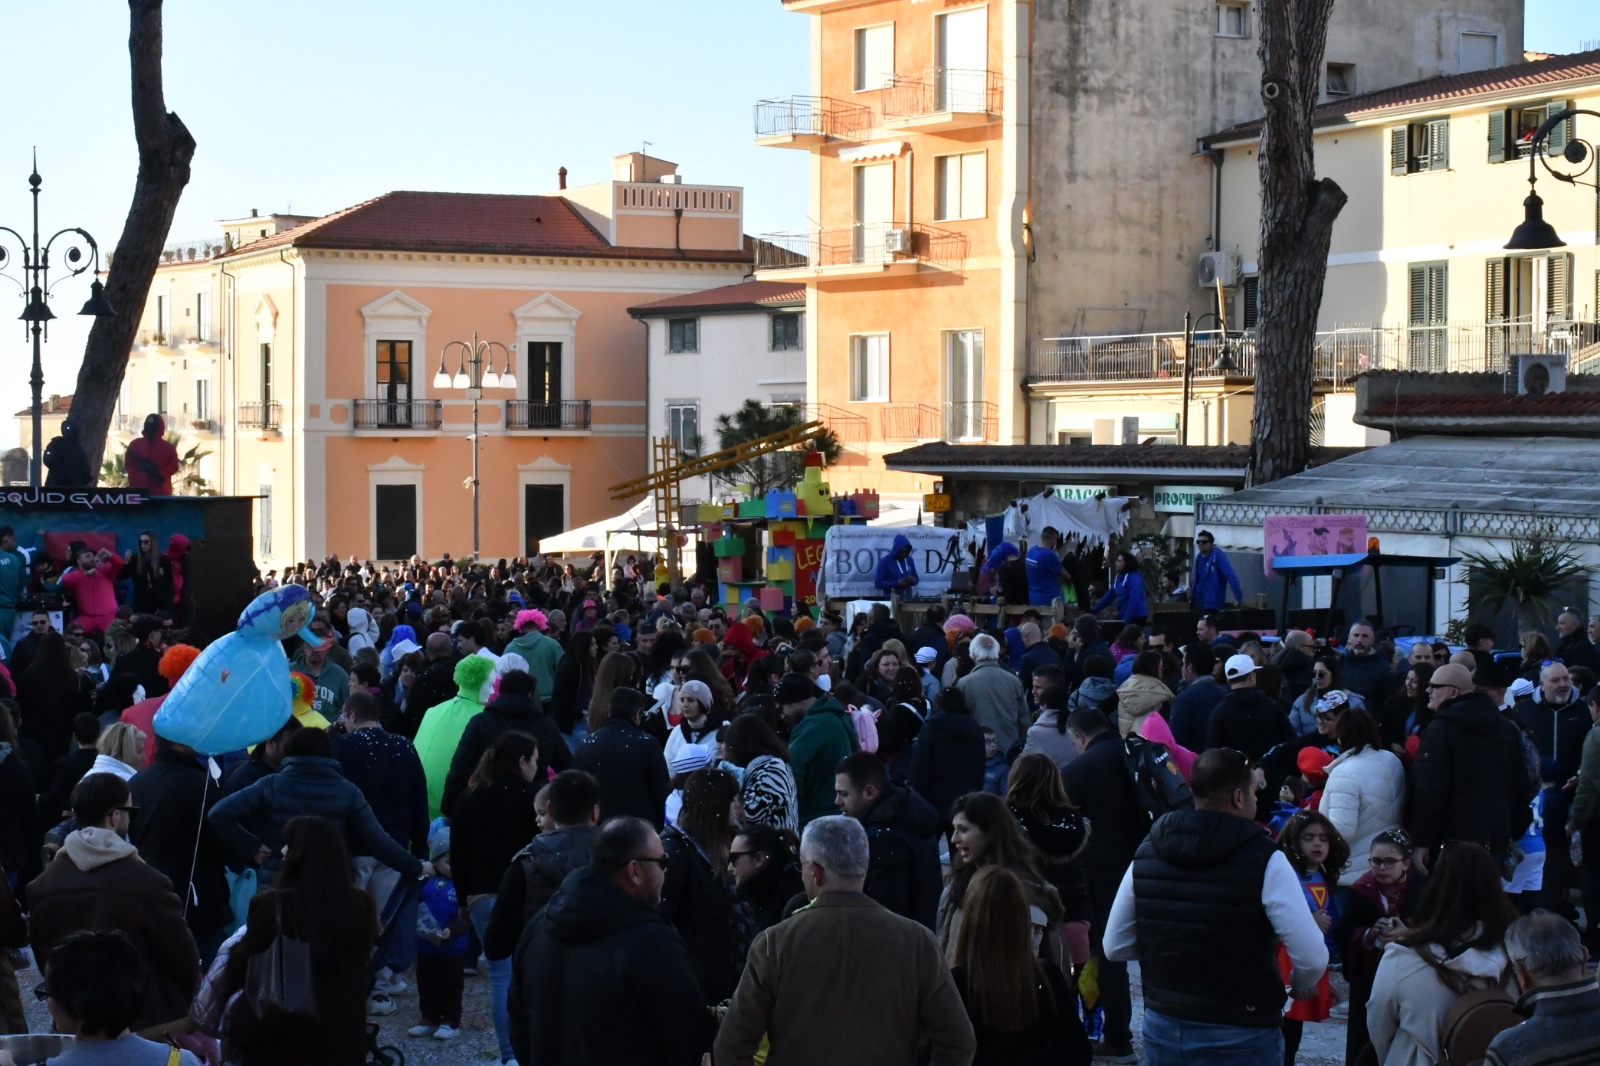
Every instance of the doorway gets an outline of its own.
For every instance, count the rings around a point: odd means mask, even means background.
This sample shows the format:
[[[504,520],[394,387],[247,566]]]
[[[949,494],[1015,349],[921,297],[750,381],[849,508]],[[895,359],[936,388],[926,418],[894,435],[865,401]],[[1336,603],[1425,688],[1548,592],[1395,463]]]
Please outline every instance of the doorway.
[[[880,262],[886,253],[886,232],[893,223],[894,209],[894,164],[890,162],[857,166],[854,175],[854,226],[853,243],[854,261],[858,263]]]
[[[401,560],[417,554],[417,500],[418,486],[410,484],[379,484],[374,486],[375,528],[375,557],[384,560]]]
[[[524,555],[530,557],[538,554],[539,539],[559,534],[565,530],[565,489],[563,485],[541,484],[526,484],[524,488],[524,526],[525,536]]]

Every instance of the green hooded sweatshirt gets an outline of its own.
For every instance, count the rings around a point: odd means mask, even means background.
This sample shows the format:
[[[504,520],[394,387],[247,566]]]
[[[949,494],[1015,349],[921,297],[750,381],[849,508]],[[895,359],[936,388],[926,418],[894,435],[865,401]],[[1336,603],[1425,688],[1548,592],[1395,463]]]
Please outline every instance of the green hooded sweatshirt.
[[[458,696],[426,711],[414,741],[414,745],[423,765],[427,782],[430,819],[439,817],[441,801],[449,768],[469,720],[484,709],[478,698],[482,686],[494,672],[494,663],[482,656],[472,655],[464,658],[454,668],[453,679],[458,686]]]
[[[537,694],[541,701],[548,702],[552,697],[557,667],[563,654],[561,643],[535,629],[514,639],[505,647],[505,652],[521,655],[529,664],[529,672],[536,682]]]

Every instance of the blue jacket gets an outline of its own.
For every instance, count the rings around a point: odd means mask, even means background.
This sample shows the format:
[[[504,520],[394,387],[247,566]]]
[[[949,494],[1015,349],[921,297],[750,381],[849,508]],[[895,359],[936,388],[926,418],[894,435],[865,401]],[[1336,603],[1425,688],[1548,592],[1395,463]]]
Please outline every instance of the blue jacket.
[[[1029,549],[1025,558],[1025,567],[1028,584],[1030,605],[1047,606],[1062,596],[1060,580],[1063,569],[1061,560],[1054,550],[1039,544]]]
[[[1238,577],[1226,555],[1220,548],[1213,547],[1209,553],[1198,553],[1195,557],[1190,585],[1190,599],[1197,609],[1203,612],[1216,611],[1224,606],[1227,591],[1231,590],[1236,601],[1242,602],[1242,591]]]
[[[437,875],[424,883],[421,894],[421,904],[430,914],[434,922],[441,930],[445,930],[461,914],[454,882]],[[464,931],[440,944],[418,935],[416,939],[416,951],[420,957],[464,957],[468,948],[468,934]]]
[[[896,534],[893,540],[891,551],[879,561],[875,576],[875,584],[877,588],[886,592],[897,590],[901,579],[909,576],[912,580],[912,588],[918,583],[917,570],[910,554],[903,560],[897,558],[900,552],[911,547],[909,539],[904,534]]]
[[[1123,621],[1143,620],[1148,617],[1143,578],[1138,572],[1126,572],[1117,574],[1107,592],[1091,608],[1096,614],[1115,600],[1117,611]]]
[[[266,845],[271,853],[260,869],[259,880],[270,884],[282,862],[283,828],[296,815],[317,815],[332,821],[345,836],[352,856],[369,855],[412,879],[421,874],[421,860],[409,853],[384,831],[359,788],[345,777],[336,758],[319,756],[292,756],[285,758],[279,771],[219,801],[207,816],[211,825],[239,861],[251,861],[258,847]]]

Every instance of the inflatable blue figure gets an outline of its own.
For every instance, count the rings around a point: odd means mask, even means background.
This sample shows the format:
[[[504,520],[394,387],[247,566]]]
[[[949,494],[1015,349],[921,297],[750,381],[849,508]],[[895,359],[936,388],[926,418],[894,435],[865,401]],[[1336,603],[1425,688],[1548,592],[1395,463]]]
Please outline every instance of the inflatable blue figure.
[[[155,716],[154,729],[159,736],[190,746],[202,754],[217,754],[242,749],[270,738],[288,719],[292,710],[293,686],[288,661],[280,642],[291,634],[318,646],[324,641],[305,628],[313,612],[306,587],[288,584],[257,596],[240,615],[236,630],[206,647],[166,698]]]

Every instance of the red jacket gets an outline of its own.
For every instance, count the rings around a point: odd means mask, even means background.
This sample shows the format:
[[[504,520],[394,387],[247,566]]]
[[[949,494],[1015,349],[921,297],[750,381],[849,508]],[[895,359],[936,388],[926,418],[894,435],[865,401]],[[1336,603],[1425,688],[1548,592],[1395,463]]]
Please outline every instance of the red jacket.
[[[125,461],[129,488],[142,490],[149,495],[173,495],[172,478],[180,466],[177,449],[165,439],[165,421],[160,415],[152,414],[147,417],[142,436],[128,444]]]

